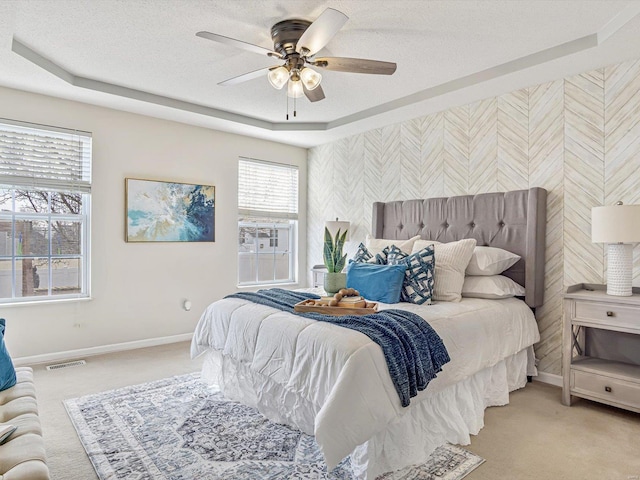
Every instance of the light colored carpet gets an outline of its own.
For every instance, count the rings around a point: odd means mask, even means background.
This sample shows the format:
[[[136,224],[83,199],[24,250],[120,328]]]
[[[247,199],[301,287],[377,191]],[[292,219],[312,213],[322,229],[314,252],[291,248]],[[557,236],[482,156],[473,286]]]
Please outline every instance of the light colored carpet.
[[[563,407],[560,402],[561,392],[558,388],[535,382],[524,389],[511,394],[511,403],[504,407],[487,408],[484,427],[466,448],[487,460],[483,465],[469,474],[464,480],[539,480],[543,479],[562,480],[626,480],[640,475],[640,447],[640,415],[584,400],[576,403],[571,407]],[[53,480],[98,480],[94,470],[79,440],[62,402],[68,399],[200,370],[201,362],[189,360],[189,343],[168,345],[87,358],[87,366],[50,371],[41,366],[34,367],[36,389],[48,458]]]
[[[584,400],[578,400],[570,408],[561,405],[561,388],[534,382],[523,389],[511,393],[509,406],[490,408],[485,411],[485,426],[466,448],[486,459],[481,468],[471,473],[465,480],[487,480],[506,479],[529,480],[640,480],[640,414],[635,413]]]
[[[255,409],[226,399],[217,387],[209,387],[201,381],[199,373],[193,373],[85,396],[65,401],[66,408],[101,479],[156,479],[217,480],[221,479],[254,480],[296,479],[301,480],[352,480],[353,476],[349,457],[329,473],[315,438],[296,429],[268,421]],[[481,457],[454,445],[443,445],[437,449],[427,462],[380,476],[377,480],[460,480],[484,461]]]

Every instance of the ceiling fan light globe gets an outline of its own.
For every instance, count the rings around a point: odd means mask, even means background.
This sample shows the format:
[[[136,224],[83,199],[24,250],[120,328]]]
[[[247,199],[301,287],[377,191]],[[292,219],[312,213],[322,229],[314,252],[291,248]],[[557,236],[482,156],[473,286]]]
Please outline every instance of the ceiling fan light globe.
[[[317,72],[310,68],[304,68],[300,74],[300,78],[307,90],[312,90],[319,86],[322,79],[321,74]]]
[[[268,79],[271,85],[278,90],[282,89],[289,79],[289,72],[284,66],[280,66],[269,70],[268,75]]]
[[[288,84],[287,95],[291,98],[301,98],[304,94],[302,83],[300,80],[289,80]]]

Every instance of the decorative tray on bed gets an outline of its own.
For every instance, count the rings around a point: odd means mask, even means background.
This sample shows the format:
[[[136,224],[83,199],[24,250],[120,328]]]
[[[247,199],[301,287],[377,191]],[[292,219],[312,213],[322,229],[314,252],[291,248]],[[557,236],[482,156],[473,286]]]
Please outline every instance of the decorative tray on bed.
[[[349,315],[364,315],[377,313],[378,304],[375,302],[368,302],[362,297],[358,295],[358,292],[351,289],[343,289],[332,297],[323,297],[318,300],[307,300],[297,303],[294,307],[294,311],[299,312],[312,312],[336,316]]]

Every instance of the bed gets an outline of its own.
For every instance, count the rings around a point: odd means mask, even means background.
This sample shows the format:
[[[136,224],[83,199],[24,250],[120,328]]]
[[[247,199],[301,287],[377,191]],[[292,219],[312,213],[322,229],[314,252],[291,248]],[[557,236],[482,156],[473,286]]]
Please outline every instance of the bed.
[[[194,334],[191,350],[192,357],[206,355],[201,376],[205,381],[219,385],[227,397],[257,408],[270,420],[290,425],[315,436],[330,469],[349,455],[355,478],[370,480],[386,472],[425,461],[435,448],[445,443],[467,444],[482,427],[485,407],[507,404],[509,392],[525,386],[527,376],[535,374],[532,345],[540,339],[533,312],[543,301],[546,190],[539,188],[509,192],[380,203],[373,204],[373,237],[402,241],[419,235],[421,239],[448,242],[474,237],[478,245],[497,247],[517,254],[522,258],[503,274],[524,287],[524,299],[512,298],[497,300],[465,298],[460,302],[437,302],[431,305],[381,304],[379,309],[398,308],[412,311],[425,318],[441,337],[452,359],[439,375],[405,407],[401,406],[380,347],[362,333],[323,322],[319,322],[237,298],[228,298],[213,303],[204,312]]]

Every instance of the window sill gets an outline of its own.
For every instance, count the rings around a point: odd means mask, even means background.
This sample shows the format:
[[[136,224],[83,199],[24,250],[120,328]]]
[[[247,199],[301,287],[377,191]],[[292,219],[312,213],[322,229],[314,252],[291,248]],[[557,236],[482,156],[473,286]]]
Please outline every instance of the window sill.
[[[82,302],[91,301],[93,297],[87,296],[88,297],[68,298],[49,298],[45,300],[35,300],[15,301],[3,303],[0,303],[0,307],[16,307],[29,306],[46,305],[67,303],[78,302]]]
[[[300,288],[299,282],[289,282],[285,283],[258,284],[248,285],[236,285],[236,288],[245,290],[249,290],[265,288],[283,288],[287,287]]]

